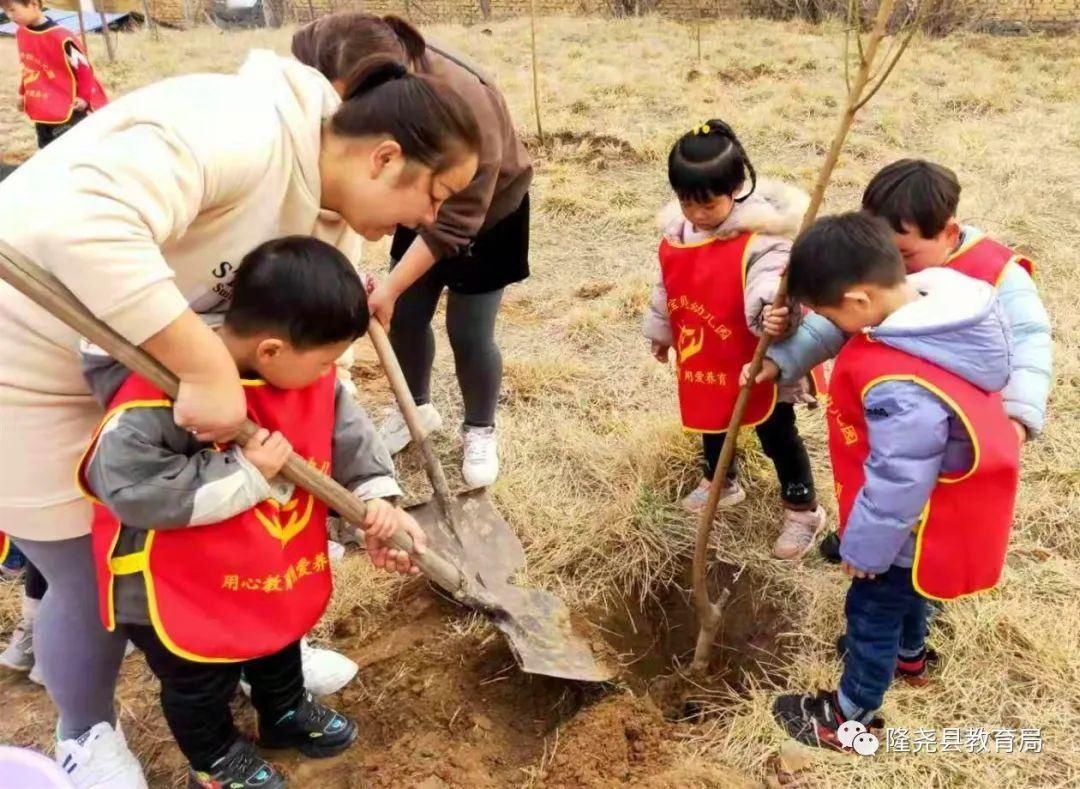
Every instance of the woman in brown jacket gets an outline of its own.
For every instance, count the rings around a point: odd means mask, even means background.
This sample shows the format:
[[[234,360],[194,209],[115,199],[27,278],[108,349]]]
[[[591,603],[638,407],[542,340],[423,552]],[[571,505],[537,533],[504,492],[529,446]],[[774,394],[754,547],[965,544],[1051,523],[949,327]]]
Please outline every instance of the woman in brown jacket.
[[[532,163],[517,135],[503,97],[489,79],[462,60],[428,44],[411,24],[394,16],[380,17],[358,12],[345,12],[324,17],[302,28],[293,38],[292,53],[301,61],[320,70],[336,87],[359,59],[375,53],[396,55],[414,72],[438,77],[460,95],[476,115],[482,134],[479,168],[470,186],[443,204],[435,221],[415,229],[398,227],[391,251],[391,274],[373,291],[368,302],[373,314],[390,327],[390,337],[428,432],[438,429],[442,421],[430,399],[430,381],[435,345],[430,325],[443,289],[448,289],[447,327],[464,404],[463,444],[464,448],[463,478],[471,488],[493,484],[498,472],[495,432],[495,413],[502,377],[502,359],[494,339],[495,320],[505,286],[528,277],[529,189],[532,177]],[[383,439],[392,453],[404,449],[411,439],[400,413],[394,413],[383,426]]]

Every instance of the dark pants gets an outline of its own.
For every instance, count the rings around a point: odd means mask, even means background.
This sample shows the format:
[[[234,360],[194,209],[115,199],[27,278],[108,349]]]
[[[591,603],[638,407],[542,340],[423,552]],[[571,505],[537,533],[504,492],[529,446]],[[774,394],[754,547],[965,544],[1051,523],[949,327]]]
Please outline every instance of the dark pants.
[[[224,756],[240,735],[234,724],[229,704],[236,691],[242,671],[251,686],[252,702],[258,713],[261,726],[272,725],[298,706],[304,694],[300,645],[299,640],[273,655],[242,663],[199,663],[178,658],[164,646],[152,627],[127,625],[125,629],[131,641],[145,654],[148,665],[161,684],[161,701],[164,714],[176,742],[194,769],[208,772],[217,760]]]
[[[33,563],[27,560],[24,569],[24,590],[26,597],[36,600],[42,600],[47,590],[48,586],[47,581]]]
[[[928,600],[917,593],[913,585],[911,569],[894,566],[874,579],[854,579],[847,594],[845,609],[847,624],[845,647],[844,669],[840,684],[840,695],[859,710],[848,711],[848,715],[858,716],[878,709],[893,679],[899,655],[915,656],[924,649],[927,630]]]
[[[779,480],[782,500],[793,509],[814,509],[817,505],[813,477],[809,458],[796,424],[793,404],[788,403],[777,403],[771,417],[755,428],[764,452],[773,463]],[[712,480],[718,463],[726,433],[702,434],[705,464],[705,478]],[[734,461],[728,472],[728,479],[734,479],[737,465]]]
[[[68,122],[61,124],[51,124],[37,123],[35,124],[39,149],[42,149],[75,126],[78,123],[86,118],[86,112],[73,112]]]

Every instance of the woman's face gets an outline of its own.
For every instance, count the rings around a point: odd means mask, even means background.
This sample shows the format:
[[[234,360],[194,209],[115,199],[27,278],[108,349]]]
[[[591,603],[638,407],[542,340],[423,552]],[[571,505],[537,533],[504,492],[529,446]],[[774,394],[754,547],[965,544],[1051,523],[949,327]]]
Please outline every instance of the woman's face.
[[[359,143],[348,147],[324,180],[323,206],[338,212],[355,231],[369,241],[375,241],[394,232],[398,225],[413,228],[434,222],[440,208],[445,201],[468,186],[475,175],[478,161],[475,154],[471,154],[454,167],[436,174],[429,168],[407,161],[397,143],[392,141],[383,141],[372,146]]]

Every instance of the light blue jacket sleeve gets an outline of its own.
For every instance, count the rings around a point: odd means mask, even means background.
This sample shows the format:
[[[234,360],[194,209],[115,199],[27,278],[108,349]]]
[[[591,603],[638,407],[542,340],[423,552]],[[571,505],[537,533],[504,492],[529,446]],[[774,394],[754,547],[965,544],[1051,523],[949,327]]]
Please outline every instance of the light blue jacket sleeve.
[[[923,387],[909,382],[887,381],[872,387],[863,398],[870,453],[864,465],[865,481],[850,513],[841,543],[841,558],[855,568],[877,574],[885,572],[903,551],[940,475],[949,437],[950,412],[943,402]]]
[[[1033,281],[1024,269],[1014,263],[1010,263],[998,289],[998,297],[1013,339],[1013,364],[1008,382],[1002,392],[1008,417],[1023,423],[1032,437],[1041,432],[1045,422],[1047,402],[1052,380],[1052,346],[1050,321]]]
[[[809,313],[792,336],[771,345],[766,357],[776,363],[781,372],[780,382],[786,384],[793,383],[804,377],[816,366],[837,355],[847,339],[843,332],[827,319],[816,313]]]

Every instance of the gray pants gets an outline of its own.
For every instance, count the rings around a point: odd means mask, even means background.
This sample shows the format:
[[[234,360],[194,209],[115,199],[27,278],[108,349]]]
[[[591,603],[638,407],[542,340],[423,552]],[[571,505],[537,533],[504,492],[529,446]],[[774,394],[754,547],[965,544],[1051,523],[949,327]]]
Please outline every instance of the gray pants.
[[[13,541],[42,574],[48,583],[48,588],[39,607],[33,630],[34,652],[48,692],[59,712],[58,734],[61,739],[76,738],[101,721],[115,724],[114,695],[117,678],[124,653],[126,638],[121,629],[111,634],[101,624],[98,608],[98,597],[91,547],[91,537],[87,536],[50,542],[19,539]]]
[[[449,291],[446,314],[446,326],[455,361],[456,372],[464,404],[464,420],[467,425],[481,427],[493,426],[502,377],[502,358],[494,338],[495,322],[504,291],[500,290],[479,294],[462,294]],[[399,297],[391,323],[390,339],[414,398],[418,404],[429,403],[431,374],[435,353],[435,342],[431,324],[444,286],[430,272],[415,283]]]

